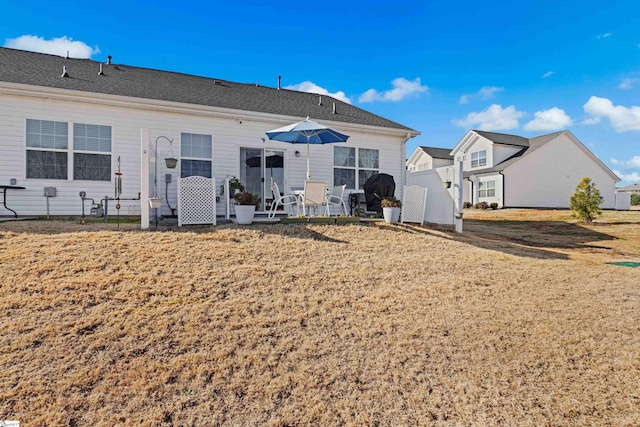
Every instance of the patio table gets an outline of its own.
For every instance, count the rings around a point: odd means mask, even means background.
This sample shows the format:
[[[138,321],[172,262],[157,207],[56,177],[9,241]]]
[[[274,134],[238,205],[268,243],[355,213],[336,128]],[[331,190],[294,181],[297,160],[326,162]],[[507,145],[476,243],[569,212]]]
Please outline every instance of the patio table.
[[[8,185],[0,185],[0,189],[4,190],[3,191],[3,204],[4,208],[12,212],[16,218],[18,217],[17,213],[13,210],[7,207],[6,203],[7,195],[6,197],[7,191],[7,190],[11,189],[18,190],[22,190],[26,189],[25,187]]]

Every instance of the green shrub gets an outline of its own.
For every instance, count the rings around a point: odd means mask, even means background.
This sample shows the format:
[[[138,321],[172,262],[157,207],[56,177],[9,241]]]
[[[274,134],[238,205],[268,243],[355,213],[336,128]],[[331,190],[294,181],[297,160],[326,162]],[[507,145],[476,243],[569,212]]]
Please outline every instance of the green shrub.
[[[584,177],[576,188],[575,192],[570,199],[570,206],[574,216],[583,221],[590,222],[598,215],[601,213],[600,205],[602,204],[603,198],[596,186],[589,177]]]
[[[494,202],[490,204],[490,208],[493,210],[497,210],[498,208],[498,203],[497,203]]]
[[[631,195],[631,205],[636,206],[640,205],[640,193],[635,193]]]

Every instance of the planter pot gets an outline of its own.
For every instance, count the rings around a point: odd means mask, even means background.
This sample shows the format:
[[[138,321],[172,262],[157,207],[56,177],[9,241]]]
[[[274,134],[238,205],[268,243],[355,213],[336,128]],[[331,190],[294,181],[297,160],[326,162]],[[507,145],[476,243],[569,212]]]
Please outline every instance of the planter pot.
[[[360,222],[360,218],[356,216],[352,217],[337,217],[336,220],[336,224],[356,224]]]
[[[384,207],[383,210],[383,216],[386,223],[396,223],[399,221],[400,209],[401,208],[393,207]]]
[[[167,157],[165,160],[166,167],[170,169],[173,169],[177,167],[177,161],[179,161],[175,158]]]
[[[310,217],[309,220],[310,223],[333,224],[335,224],[336,220],[334,217]]]
[[[160,198],[154,197],[156,198],[150,198],[148,199],[149,201],[150,208],[155,209],[157,209],[161,207],[162,199]]]
[[[255,205],[236,205],[235,208],[236,219],[238,224],[247,225],[252,224],[255,213]]]
[[[308,223],[309,221],[310,220],[306,217],[282,217],[284,218],[280,218],[280,223],[283,224],[297,224]]]

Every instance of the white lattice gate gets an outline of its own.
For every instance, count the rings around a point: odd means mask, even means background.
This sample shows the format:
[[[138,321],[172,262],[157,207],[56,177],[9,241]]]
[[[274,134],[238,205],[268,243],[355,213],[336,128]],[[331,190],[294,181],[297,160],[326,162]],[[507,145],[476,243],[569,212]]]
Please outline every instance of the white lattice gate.
[[[185,178],[178,178],[178,225],[181,226],[185,224],[216,224],[216,200],[214,179],[197,176],[193,176]]]
[[[401,214],[401,223],[410,222],[416,222],[422,225],[424,222],[427,194],[427,188],[416,186],[404,186]]]

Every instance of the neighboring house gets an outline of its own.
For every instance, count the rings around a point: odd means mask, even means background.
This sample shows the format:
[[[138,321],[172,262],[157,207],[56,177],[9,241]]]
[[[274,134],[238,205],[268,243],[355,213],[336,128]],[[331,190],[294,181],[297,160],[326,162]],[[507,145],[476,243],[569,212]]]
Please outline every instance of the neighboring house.
[[[434,169],[451,165],[454,163],[454,158],[451,154],[451,149],[419,146],[414,151],[407,161],[407,169],[409,172],[413,172]]]
[[[634,184],[628,186],[622,187],[618,187],[614,190],[617,192],[622,192],[639,193],[640,191],[640,184]]]
[[[73,59],[0,47],[0,185],[8,185],[13,179],[27,190],[10,191],[7,205],[22,215],[43,215],[46,211],[43,187],[57,187],[56,197],[50,200],[51,215],[79,215],[81,211],[80,191],[85,191],[88,197],[97,199],[114,194],[114,175],[119,165],[123,178],[123,197],[135,197],[141,190],[141,141],[142,129],[148,129],[151,146],[158,142],[158,195],[163,198],[162,214],[170,214],[167,199],[172,208],[176,208],[177,176],[201,175],[215,178],[217,195],[226,176],[237,176],[248,190],[258,194],[262,203],[258,211],[267,211],[271,198],[270,181],[276,181],[283,192],[291,186],[302,186],[306,178],[306,147],[266,139],[265,132],[309,117],[350,136],[348,143],[311,146],[311,179],[325,181],[331,186],[346,184],[348,190],[358,190],[371,174],[378,172],[391,174],[396,182],[397,196],[401,196],[404,182],[406,141],[420,133],[407,127],[327,96],[111,63],[102,63],[87,59]],[[121,213],[140,213],[139,201],[124,201]],[[166,169],[162,159],[172,152],[178,160],[178,169]],[[225,204],[222,197],[217,210],[223,213]],[[0,215],[10,214],[0,206]]]
[[[589,177],[594,182],[604,198],[603,209],[615,209],[615,185],[620,179],[569,131],[561,131],[529,139],[520,136],[475,130],[470,130],[451,152],[456,161],[462,161],[464,173],[463,200],[474,204],[479,202],[496,203],[503,207],[568,208],[570,198],[582,178]]]

